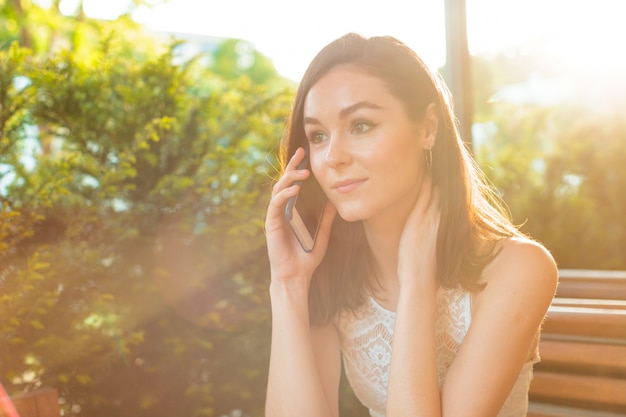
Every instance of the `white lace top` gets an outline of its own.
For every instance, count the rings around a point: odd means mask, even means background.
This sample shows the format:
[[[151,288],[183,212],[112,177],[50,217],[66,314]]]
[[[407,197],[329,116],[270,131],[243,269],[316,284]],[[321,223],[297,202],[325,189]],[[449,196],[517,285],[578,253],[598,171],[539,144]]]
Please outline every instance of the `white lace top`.
[[[395,313],[383,308],[372,297],[356,313],[342,313],[337,322],[339,331],[344,365],[349,382],[358,399],[369,408],[371,417],[385,417],[386,396],[391,356],[391,351]],[[441,289],[437,293],[436,348],[437,354],[438,379],[441,384],[470,326],[471,316],[470,293],[459,289]],[[532,365],[539,360],[538,350],[524,366],[498,417],[522,417],[527,415],[529,385],[532,378]]]

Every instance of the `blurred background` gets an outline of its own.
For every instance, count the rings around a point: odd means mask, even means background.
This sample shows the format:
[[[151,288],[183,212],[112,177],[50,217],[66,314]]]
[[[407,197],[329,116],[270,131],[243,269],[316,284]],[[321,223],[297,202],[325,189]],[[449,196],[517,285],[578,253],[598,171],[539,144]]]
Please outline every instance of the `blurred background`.
[[[262,416],[269,354],[270,316],[267,286],[269,278],[263,231],[264,213],[272,183],[278,172],[277,147],[298,81],[313,55],[326,43],[347,32],[396,36],[414,48],[432,69],[447,74],[445,1],[416,2],[296,1],[107,0],[0,0],[0,382],[11,396],[48,387],[57,389],[63,415],[120,417],[155,416]],[[551,249],[561,268],[626,270],[626,26],[622,24],[626,6],[621,0],[466,0],[470,75],[471,145],[480,165],[507,202],[515,222]],[[344,383],[342,416],[364,415]]]

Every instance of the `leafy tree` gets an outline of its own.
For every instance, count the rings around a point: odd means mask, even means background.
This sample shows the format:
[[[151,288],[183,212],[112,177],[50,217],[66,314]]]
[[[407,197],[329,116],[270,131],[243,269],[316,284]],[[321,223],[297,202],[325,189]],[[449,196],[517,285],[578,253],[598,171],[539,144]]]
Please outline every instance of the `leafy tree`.
[[[250,42],[238,39],[229,39],[222,43],[214,54],[210,67],[215,73],[220,75],[226,79],[236,79],[244,75],[248,76],[255,84],[269,84],[279,79],[278,73],[270,59],[259,52],[255,49]]]
[[[16,40],[21,46],[31,49],[37,56],[54,54],[59,51],[68,49],[74,51],[82,59],[89,59],[90,50],[101,38],[113,33],[117,37],[123,36],[134,39],[132,43],[126,43],[127,50],[117,52],[133,55],[136,59],[154,54],[158,45],[151,36],[144,31],[141,27],[131,20],[130,13],[134,8],[141,5],[150,7],[168,0],[128,0],[128,11],[113,22],[96,20],[87,18],[83,10],[83,1],[79,0],[74,13],[70,14],[61,13],[61,0],[52,0],[47,7],[42,7],[37,0],[5,0],[0,3],[0,47]]]
[[[594,103],[583,95],[576,101],[550,103],[497,100],[498,93],[509,86],[530,79],[532,75],[550,77],[554,70],[531,65],[535,60],[530,57],[506,57],[500,56],[491,61],[485,58],[478,67],[486,69],[488,75],[478,73],[477,77],[491,81],[477,85],[478,93],[477,137],[475,153],[485,172],[502,194],[510,209],[515,221],[552,251],[561,268],[604,269],[626,269],[626,263],[622,249],[626,243],[626,222],[622,214],[626,201],[621,191],[626,183],[626,166],[619,162],[626,158],[626,126],[622,118],[624,103],[615,102],[611,111],[603,111],[589,104]]]
[[[584,108],[578,108],[560,116],[559,125],[566,127],[556,138],[553,151],[546,159],[545,183],[552,197],[543,214],[538,206],[533,214],[543,222],[542,235],[547,244],[551,246],[562,267],[575,268],[626,269],[626,262],[623,249],[626,244],[626,220],[623,214],[626,201],[623,191],[626,186],[626,167],[623,162],[626,157],[626,125],[619,109],[613,114],[595,114]]]
[[[269,311],[266,294],[267,270],[262,221],[276,162],[274,145],[282,131],[292,92],[289,88],[269,90],[244,76],[227,80],[192,61],[175,65],[173,46],[161,53],[136,59],[128,45],[112,32],[86,55],[77,49],[67,49],[40,58],[16,46],[0,51],[2,152],[4,179],[0,256],[0,307],[2,383],[14,394],[47,385],[59,389],[64,413],[115,416],[159,415],[212,416],[240,409],[251,415],[262,415],[269,343]],[[24,164],[25,148],[34,147],[29,164]]]

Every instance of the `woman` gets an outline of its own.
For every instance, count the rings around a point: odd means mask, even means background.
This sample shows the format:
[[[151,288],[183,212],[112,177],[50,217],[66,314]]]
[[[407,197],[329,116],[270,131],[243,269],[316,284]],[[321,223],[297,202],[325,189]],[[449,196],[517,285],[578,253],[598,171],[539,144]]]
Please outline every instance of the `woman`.
[[[541,324],[557,286],[557,271],[551,255],[539,244],[524,236],[512,225],[465,148],[456,128],[446,90],[409,47],[390,37],[365,38],[350,33],[326,46],[313,60],[300,83],[287,132],[283,140],[283,174],[274,187],[266,219],[267,244],[271,268],[272,340],[266,409],[266,416],[338,416],[338,386],[342,359],[353,390],[373,416],[525,416],[533,364],[538,360],[538,340]],[[311,253],[302,250],[285,220],[284,211],[288,199],[298,194],[298,182],[312,174],[328,198],[317,240]],[[303,159],[309,158],[310,170],[298,168]]]

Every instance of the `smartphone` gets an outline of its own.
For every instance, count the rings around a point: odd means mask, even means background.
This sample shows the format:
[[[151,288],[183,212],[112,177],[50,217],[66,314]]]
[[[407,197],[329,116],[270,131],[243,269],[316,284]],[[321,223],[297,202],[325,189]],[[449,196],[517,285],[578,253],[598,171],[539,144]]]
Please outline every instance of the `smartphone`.
[[[302,248],[307,252],[311,252],[314,246],[325,206],[327,198],[320,185],[311,173],[308,178],[303,181],[298,181],[300,184],[300,189],[297,195],[288,200],[285,210],[285,216]],[[297,169],[303,169],[308,168],[308,157],[306,157]]]

